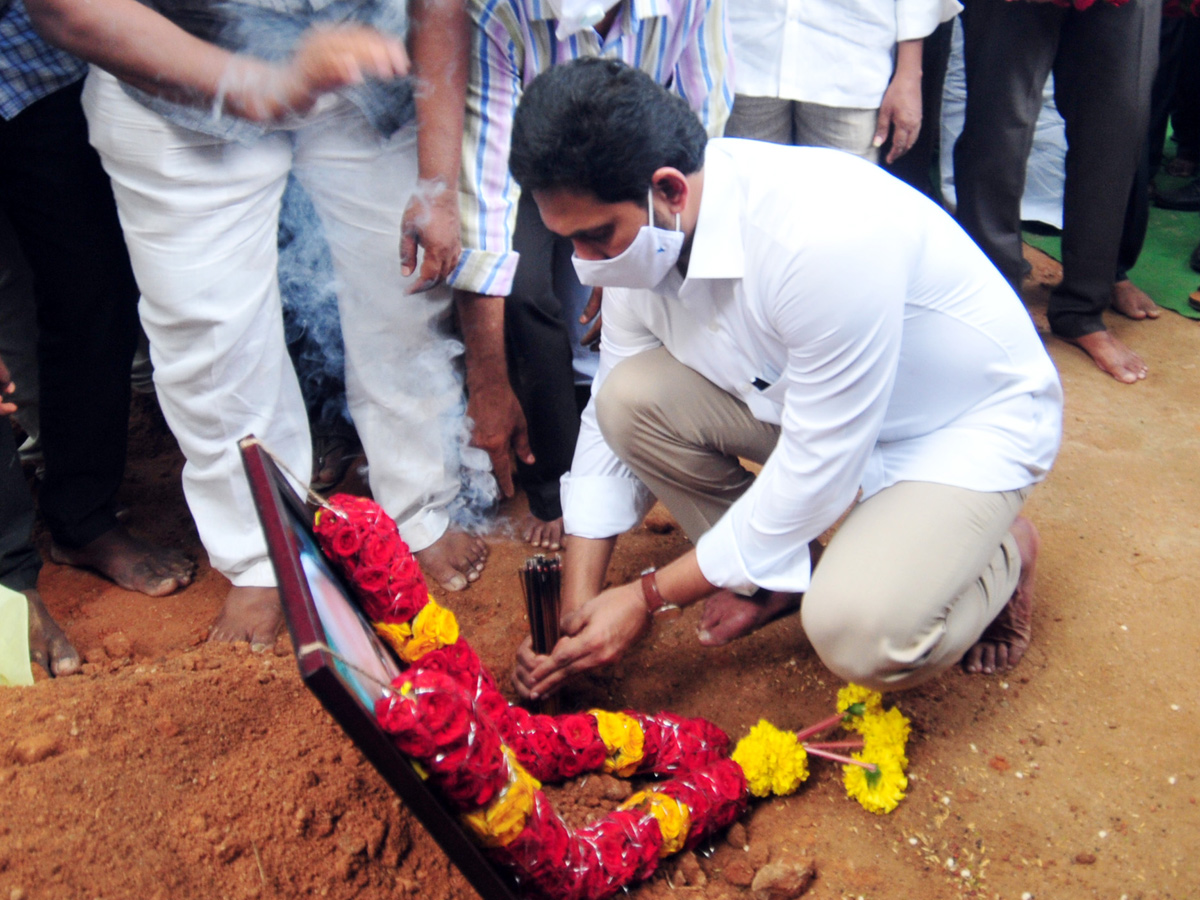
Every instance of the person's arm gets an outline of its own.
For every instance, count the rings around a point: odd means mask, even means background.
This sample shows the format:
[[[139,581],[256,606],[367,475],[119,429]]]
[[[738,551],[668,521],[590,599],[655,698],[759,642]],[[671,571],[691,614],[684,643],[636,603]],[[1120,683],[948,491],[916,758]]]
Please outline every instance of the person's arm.
[[[4,399],[5,395],[12,394],[15,390],[16,386],[11,380],[11,375],[4,362],[3,358],[0,358],[0,416],[6,416],[16,412],[17,408],[16,404]],[[7,427],[7,425],[0,425],[0,427]]]
[[[293,112],[306,112],[320,95],[363,80],[367,76],[388,80],[408,73],[408,57],[400,41],[363,26],[344,26],[310,31],[287,63],[275,65],[247,55],[231,53],[190,35],[163,16],[134,0],[28,0],[26,5],[36,30],[49,42],[103,68],[125,82],[157,96],[191,105],[206,106],[219,102],[228,113],[255,121],[273,121]]]
[[[409,48],[418,85],[415,95],[418,127],[417,135],[419,186],[403,215],[401,247],[402,273],[407,277],[415,270],[418,244],[425,249],[418,283],[409,292],[422,291],[447,278],[457,265],[461,249],[457,188],[460,171],[470,23],[462,0],[410,0]]]
[[[525,419],[509,380],[504,333],[504,298],[510,291],[518,257],[511,247],[520,190],[507,171],[512,118],[523,89],[521,70],[523,43],[521,26],[513,4],[497,3],[485,17],[480,0],[467,0],[473,21],[459,191],[463,246],[461,261],[449,280],[455,291],[455,305],[464,341],[469,416],[474,423],[472,443],[488,452],[499,487],[505,496],[513,495],[514,455],[529,464],[535,461],[529,447]]]
[[[721,137],[733,105],[733,88],[734,82],[733,61],[729,51],[732,42],[725,8],[726,0],[707,0],[702,4],[696,2],[697,13],[690,32],[685,41],[685,48],[675,68],[671,88],[697,112],[710,137]]]
[[[872,146],[882,147],[891,132],[892,144],[885,161],[890,164],[903,155],[915,144],[920,132],[922,117],[922,98],[921,91],[923,39],[904,40],[897,44],[895,69],[891,81],[883,96],[878,114],[876,131]]]
[[[504,335],[504,298],[487,296],[472,292],[455,291],[455,303],[465,350],[466,386],[468,399],[467,414],[473,422],[472,444],[486,451],[491,459],[493,472],[503,496],[510,497],[514,494],[514,455],[529,465],[535,461],[528,440],[526,422],[518,400],[509,382]]]

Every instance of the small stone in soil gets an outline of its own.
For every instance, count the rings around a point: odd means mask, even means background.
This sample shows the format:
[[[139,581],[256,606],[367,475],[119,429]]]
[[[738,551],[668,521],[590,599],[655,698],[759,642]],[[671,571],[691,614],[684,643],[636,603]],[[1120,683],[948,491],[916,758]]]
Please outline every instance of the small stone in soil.
[[[741,822],[735,822],[729,829],[726,835],[726,842],[731,846],[737,849],[746,850],[749,843],[747,830]]]
[[[61,746],[57,738],[47,734],[40,734],[23,739],[17,742],[14,748],[14,754],[18,762],[29,765],[40,762],[61,752]]]
[[[121,631],[117,631],[106,636],[102,641],[103,648],[109,657],[115,659],[120,659],[132,656],[132,644],[129,638]]]
[[[1077,864],[1084,865],[1089,865],[1093,864],[1098,860],[1094,853],[1081,852],[1076,854],[1074,860]]]
[[[773,862],[762,867],[756,874],[750,886],[756,900],[792,900],[801,896],[808,888],[815,876],[815,868],[812,863]]]
[[[721,874],[724,880],[729,884],[740,887],[749,887],[754,880],[755,872],[749,862],[741,858],[736,858],[722,868]]]

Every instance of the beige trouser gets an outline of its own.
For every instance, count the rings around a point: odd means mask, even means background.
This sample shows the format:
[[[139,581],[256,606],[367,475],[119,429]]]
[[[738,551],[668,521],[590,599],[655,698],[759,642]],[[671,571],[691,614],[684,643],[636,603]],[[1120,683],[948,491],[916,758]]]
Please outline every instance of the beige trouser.
[[[1021,574],[1018,547],[1009,531],[1030,489],[990,493],[925,482],[900,482],[858,504],[833,537],[815,569],[800,610],[806,635],[823,662],[841,678],[885,690],[908,688],[927,680],[959,661],[1008,602]],[[754,480],[738,458],[764,463],[774,447],[780,428],[755,419],[744,404],[659,348],[621,362],[608,376],[595,399],[598,422],[608,444],[669,509],[694,542],[710,528]]]
[[[822,147],[845,150],[874,163],[878,162],[879,148],[872,146],[878,119],[878,109],[832,107],[814,103],[767,97],[758,97],[738,94],[724,132],[726,137],[740,137],[788,145]]]

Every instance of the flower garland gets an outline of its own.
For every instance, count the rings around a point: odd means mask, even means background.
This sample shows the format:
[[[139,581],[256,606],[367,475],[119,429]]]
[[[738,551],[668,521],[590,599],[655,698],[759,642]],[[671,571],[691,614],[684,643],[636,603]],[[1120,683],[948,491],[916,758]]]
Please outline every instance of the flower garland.
[[[880,694],[851,684],[839,692],[837,714],[798,733],[783,731],[762,720],[730,751],[730,738],[712,722],[668,713],[612,712],[601,710],[555,716],[537,715],[509,703],[460,631],[454,615],[431,599],[420,570],[392,521],[374,501],[338,494],[314,515],[314,532],[324,552],[345,575],[377,632],[409,666],[376,703],[377,722],[460,813],[465,825],[496,860],[533,893],[556,900],[599,900],[654,872],[661,858],[696,845],[733,823],[746,809],[750,798],[792,794],[808,778],[810,754],[843,763],[846,792],[873,813],[891,812],[904,796],[908,721],[897,709],[882,710]],[[566,780],[588,772],[665,777],[593,824],[575,830],[567,826],[541,791],[541,783]],[[839,724],[858,735],[854,740],[820,743],[808,739]]]

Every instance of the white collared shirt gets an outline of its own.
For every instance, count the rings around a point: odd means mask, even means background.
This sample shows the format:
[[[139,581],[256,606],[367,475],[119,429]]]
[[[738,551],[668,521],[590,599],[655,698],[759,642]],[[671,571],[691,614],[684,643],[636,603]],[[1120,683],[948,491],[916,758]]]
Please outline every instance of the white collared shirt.
[[[753,0],[729,3],[728,12],[737,69],[735,81],[735,94],[786,99],[842,108],[877,109],[893,75],[895,46],[898,42],[923,38],[962,9],[957,0]]]
[[[677,297],[625,289],[605,289],[600,365],[594,391],[619,361],[658,346],[745,403],[757,419],[781,425],[780,440],[754,484],[696,545],[701,571],[712,584],[746,593],[755,587],[802,592],[809,584],[808,543],[830,527],[862,488],[866,497],[902,480],[926,481],[988,492],[1020,489],[1044,479],[1056,455],[1061,435],[1062,390],[1055,370],[1020,300],[979,249],[943,210],[887,173],[847,153],[719,138],[707,147],[702,199],[686,280],[676,277]],[[562,478],[566,532],[588,538],[609,538],[637,525],[654,498],[603,442],[591,403],[585,411],[571,471]]]

